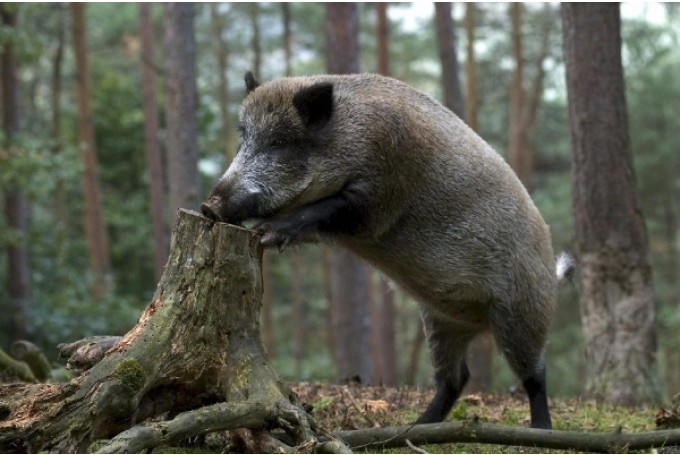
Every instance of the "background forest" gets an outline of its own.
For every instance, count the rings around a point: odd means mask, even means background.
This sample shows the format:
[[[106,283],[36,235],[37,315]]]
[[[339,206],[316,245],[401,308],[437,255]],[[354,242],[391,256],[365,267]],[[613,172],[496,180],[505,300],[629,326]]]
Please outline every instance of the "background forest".
[[[178,131],[167,127],[172,121],[170,69],[177,59],[162,6],[149,3],[149,16],[140,15],[140,4],[87,4],[83,9],[83,35],[77,35],[76,10],[66,4],[3,4],[0,47],[13,49],[13,60],[3,53],[3,82],[12,60],[18,84],[14,94],[3,87],[3,145],[0,149],[0,204],[3,208],[0,225],[0,348],[6,349],[14,339],[28,338],[56,358],[54,345],[91,335],[126,333],[154,293],[175,214],[169,182],[179,177],[168,152]],[[388,73],[445,102],[514,165],[552,231],[555,251],[575,251],[571,198],[571,150],[559,4],[457,4],[438,13],[453,19],[436,26],[434,5],[401,3],[376,5],[359,4],[360,71]],[[659,379],[666,396],[680,392],[680,312],[678,306],[678,229],[680,178],[680,117],[676,111],[680,103],[680,9],[672,5],[622,5],[623,56],[630,135],[639,194],[648,232],[656,295]],[[198,202],[206,196],[233,156],[238,139],[236,128],[238,107],[244,95],[243,73],[252,69],[259,80],[327,72],[326,7],[319,3],[217,3],[192,5],[195,46],[186,49],[195,63],[196,104],[195,117],[197,155]],[[340,337],[332,335],[328,257],[323,247],[307,246],[298,250],[266,255],[263,337],[279,373],[291,381],[346,379],[346,374],[335,368]],[[371,320],[370,339],[373,383],[429,385],[431,369],[415,303],[401,292],[392,290],[374,271],[364,275]],[[584,392],[585,356],[576,280],[561,286],[558,314],[547,347],[550,395],[573,396]],[[485,361],[489,339],[476,346],[479,369],[473,389],[506,390],[518,382],[497,353]],[[92,125],[95,163],[82,160],[83,123]],[[77,51],[79,43],[87,55],[89,90],[82,92]],[[93,215],[101,214],[100,250],[93,254]],[[16,254],[24,255],[23,275],[16,276]],[[157,120],[158,134],[147,135],[151,117]],[[91,114],[83,116],[80,104],[88,101]],[[16,101],[10,115],[10,97]],[[149,153],[157,144],[159,155]],[[385,10],[388,22],[379,20]]]

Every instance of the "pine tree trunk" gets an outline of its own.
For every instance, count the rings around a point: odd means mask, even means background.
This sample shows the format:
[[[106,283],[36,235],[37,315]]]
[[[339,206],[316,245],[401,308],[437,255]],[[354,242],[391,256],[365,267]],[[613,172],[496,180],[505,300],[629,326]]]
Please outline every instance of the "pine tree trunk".
[[[251,43],[253,63],[252,71],[256,80],[260,81],[261,79],[262,54],[261,45],[261,37],[259,20],[260,12],[260,5],[255,2],[248,4],[252,31]]]
[[[286,78],[292,76],[292,42],[291,19],[290,5],[286,2],[281,2],[283,29],[283,44],[284,54],[285,74]]]
[[[379,273],[379,280],[378,297],[373,302],[379,316],[373,330],[377,332],[377,338],[380,376],[382,386],[396,386],[398,382],[396,344],[396,309],[394,299],[394,291],[389,287],[387,279]],[[376,17],[376,31],[378,71],[381,75],[390,76],[390,55],[389,51],[390,25],[387,10],[389,3],[375,3]]]
[[[9,304],[5,311],[5,317],[9,323],[3,324],[10,341],[26,337],[31,304],[30,281],[30,267],[26,239],[28,224],[28,203],[24,193],[19,186],[17,181],[4,188],[5,196],[5,214],[8,226],[19,239],[17,243],[10,243],[7,248],[8,290]],[[5,138],[3,147],[11,151],[20,127],[19,94],[17,63],[14,40],[10,39],[3,47],[1,59],[1,75],[2,127]],[[10,34],[16,37],[18,32],[16,5],[0,5],[1,24],[8,29]]]
[[[164,3],[164,40],[166,80],[166,101],[165,105],[167,138],[167,173],[171,214],[175,213],[178,208],[197,209],[200,203],[200,183],[197,165],[198,155],[196,112],[197,100],[194,35],[193,26],[193,5],[188,3]]]
[[[465,8],[465,14],[466,50],[465,77],[466,81],[465,110],[465,119],[467,123],[473,130],[478,131],[478,125],[477,114],[478,106],[476,70],[476,62],[474,46],[475,40],[475,4],[471,2],[467,2]]]
[[[365,262],[345,250],[332,250],[329,254],[332,334],[333,346],[339,378],[343,380],[358,379],[363,384],[371,384],[373,371],[370,348],[370,296],[368,282],[368,267]],[[358,7],[357,3],[326,3],[326,36],[328,72],[332,74],[359,73],[359,28]]]
[[[646,230],[637,193],[629,141],[621,51],[619,4],[579,4],[563,3],[562,15],[573,156],[573,205],[582,291],[581,304],[588,370],[587,389],[592,394],[618,404],[631,405],[657,398],[655,301]]]
[[[460,73],[456,49],[456,42],[455,25],[452,18],[452,6],[450,2],[435,2],[435,23],[437,34],[437,41],[440,59],[442,67],[442,83],[444,95],[444,105],[461,117],[464,115],[464,105],[460,82],[459,71]]]
[[[225,18],[219,11],[219,7],[220,3],[210,3],[211,24],[214,38],[216,44],[215,49],[215,55],[217,62],[218,73],[217,96],[219,104],[222,128],[221,136],[224,143],[227,164],[233,160],[236,152],[236,144],[232,132],[232,128],[230,120],[229,107],[230,103],[229,96],[229,80],[227,71],[229,66],[229,48],[224,38],[223,34],[225,30]]]
[[[292,426],[300,425],[305,413],[294,406],[292,393],[282,385],[265,354],[260,338],[259,327],[262,288],[261,269],[262,250],[258,237],[251,231],[224,224],[216,224],[194,213],[180,210],[174,231],[168,265],[151,302],[132,329],[93,368],[67,384],[19,384],[0,386],[0,451],[28,451],[36,453],[45,450],[84,453],[92,441],[111,437],[148,418],[192,410],[182,415],[186,422],[199,427],[194,434],[201,434],[200,422],[192,422],[194,418],[207,418],[217,412],[231,411],[231,416],[236,419],[231,427],[266,428],[295,413]],[[111,449],[137,452],[150,446],[127,445],[138,432],[150,431],[146,426],[128,431],[111,442]],[[176,420],[166,423],[169,429]],[[193,435],[180,432],[183,438]]]
[[[153,237],[153,251],[155,279],[159,280],[162,275],[167,259],[169,246],[166,231],[164,211],[165,204],[163,189],[164,185],[162,160],[158,136],[158,116],[155,91],[155,76],[152,65],[153,59],[153,28],[151,18],[152,3],[140,3],[140,33],[142,44],[142,86],[144,110],[144,123],[145,145],[147,156],[147,167],[149,174],[149,195],[150,215]]]
[[[110,286],[111,270],[108,247],[108,238],[102,212],[101,193],[98,172],[97,154],[90,106],[89,71],[86,48],[85,19],[85,3],[71,3],[74,54],[76,67],[76,75],[78,106],[78,135],[81,151],[81,157],[83,164],[83,190],[85,202],[85,234],[88,245],[90,268],[94,276],[92,291],[95,299],[102,298]]]

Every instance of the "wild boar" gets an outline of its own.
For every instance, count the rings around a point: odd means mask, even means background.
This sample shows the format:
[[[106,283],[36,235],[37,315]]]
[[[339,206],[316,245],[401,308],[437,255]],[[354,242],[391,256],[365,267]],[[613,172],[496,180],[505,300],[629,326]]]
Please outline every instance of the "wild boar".
[[[249,72],[246,76],[247,93],[240,112],[241,141],[236,157],[201,208],[204,215],[212,219],[237,224],[247,219],[261,219],[258,227],[264,246],[281,248],[297,242],[332,241],[372,263],[419,302],[435,372],[436,394],[418,423],[439,422],[446,417],[470,376],[465,360],[468,344],[480,333],[489,329],[510,365],[522,381],[529,398],[532,427],[551,428],[546,392],[544,348],[555,306],[557,277],[549,229],[522,184],[502,157],[448,109],[430,97],[394,79],[370,74],[286,78],[259,85]]]

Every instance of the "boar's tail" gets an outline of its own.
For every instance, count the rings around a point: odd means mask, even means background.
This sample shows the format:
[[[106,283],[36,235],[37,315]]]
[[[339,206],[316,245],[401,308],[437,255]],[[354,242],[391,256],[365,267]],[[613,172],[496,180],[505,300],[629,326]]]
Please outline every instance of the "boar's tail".
[[[576,267],[576,262],[572,256],[565,252],[561,252],[556,259],[556,263],[555,267],[556,271],[556,276],[560,282],[567,280],[571,281],[574,275]]]

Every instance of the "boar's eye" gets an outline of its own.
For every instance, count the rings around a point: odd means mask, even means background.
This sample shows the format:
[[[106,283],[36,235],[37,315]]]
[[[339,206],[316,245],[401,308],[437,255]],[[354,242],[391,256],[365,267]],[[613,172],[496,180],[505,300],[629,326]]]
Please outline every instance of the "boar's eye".
[[[288,141],[284,138],[274,138],[276,139],[272,139],[270,143],[270,147],[279,148],[288,145]]]

